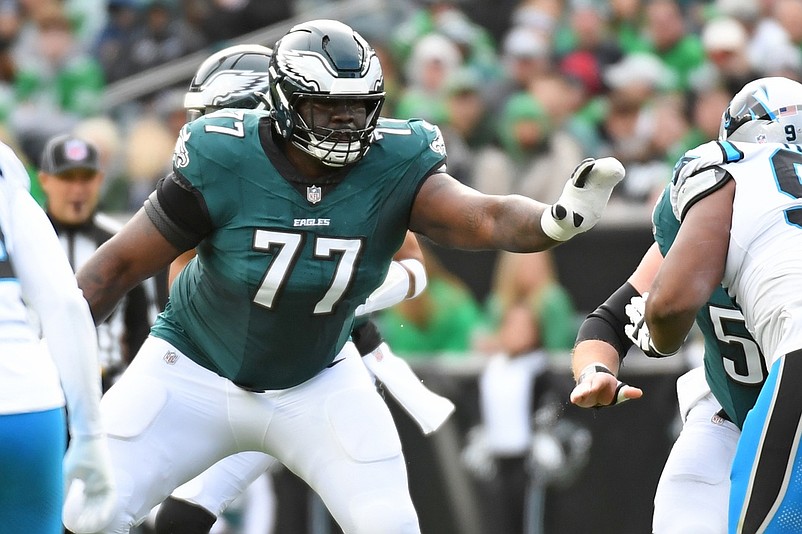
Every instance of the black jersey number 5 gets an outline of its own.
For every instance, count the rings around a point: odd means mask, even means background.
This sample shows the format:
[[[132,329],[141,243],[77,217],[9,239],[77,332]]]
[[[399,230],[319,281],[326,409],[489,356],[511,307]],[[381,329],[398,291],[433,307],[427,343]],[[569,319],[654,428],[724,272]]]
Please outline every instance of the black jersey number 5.
[[[709,305],[709,314],[719,345],[719,351],[723,359],[723,367],[728,376],[736,382],[749,385],[761,384],[765,380],[766,372],[764,358],[757,344],[746,331],[744,318],[740,310]]]

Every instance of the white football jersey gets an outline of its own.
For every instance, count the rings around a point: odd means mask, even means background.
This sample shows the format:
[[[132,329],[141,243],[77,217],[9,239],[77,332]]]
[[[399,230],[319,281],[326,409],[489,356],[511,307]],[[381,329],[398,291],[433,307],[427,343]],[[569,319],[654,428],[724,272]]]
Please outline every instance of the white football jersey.
[[[726,268],[722,283],[742,308],[748,328],[760,345],[770,364],[779,356],[802,347],[802,147],[769,143],[752,152],[746,160],[720,166],[736,181],[736,189]],[[677,203],[684,208],[676,211],[681,213],[693,204],[694,200],[714,190],[729,177],[719,170],[710,170],[693,177],[689,181],[698,179],[709,184],[704,192],[697,187],[688,187],[687,192],[679,191]]]
[[[100,393],[99,376],[97,372],[97,338],[88,305],[84,299],[66,256],[60,246],[52,224],[27,190],[24,167],[10,148],[0,143],[0,414],[22,413],[56,408],[65,405],[65,390],[70,403],[70,427],[87,435],[97,432],[99,416],[97,405]],[[31,320],[27,306],[31,307],[39,317],[49,348],[40,340],[36,326]]]
[[[19,277],[22,269],[29,270],[31,266],[23,249],[31,245],[18,242],[19,230],[27,228],[31,222],[24,215],[30,211],[24,207],[28,198],[39,209],[27,191],[14,179],[7,178],[8,170],[5,164],[4,152],[0,151],[0,250],[0,414],[16,413],[56,408],[64,405],[64,397],[59,382],[57,370],[38,334],[36,326],[30,321],[29,312],[23,300],[23,284],[30,284],[41,276],[46,276],[47,263],[35,265],[36,272],[29,272]]]

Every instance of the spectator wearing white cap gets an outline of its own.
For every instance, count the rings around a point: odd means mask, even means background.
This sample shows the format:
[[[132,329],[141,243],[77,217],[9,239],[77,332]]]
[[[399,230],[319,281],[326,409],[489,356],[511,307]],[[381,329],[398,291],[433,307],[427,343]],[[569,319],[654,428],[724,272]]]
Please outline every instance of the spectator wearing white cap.
[[[748,42],[748,35],[743,25],[737,19],[729,17],[718,17],[707,22],[702,29],[701,36],[706,58],[705,62],[690,74],[689,79],[691,88],[696,91],[706,90],[717,86],[725,88],[729,94],[734,94],[748,82],[760,77],[760,73],[750,61],[747,48]]]
[[[668,90],[675,88],[677,83],[677,75],[662,62],[658,56],[645,52],[639,52],[626,55],[618,62],[607,67],[603,74],[604,82],[611,91],[618,92],[625,92],[643,104],[650,96],[656,92]]]
[[[458,0],[417,0],[417,5],[406,19],[400,23],[390,37],[389,44],[396,61],[402,64],[406,64],[421,40],[431,34],[438,34],[448,37],[459,49],[465,63],[475,70],[485,81],[498,75],[498,60],[494,41],[487,29],[470,18],[463,9]]]
[[[463,59],[457,45],[450,39],[443,35],[433,33],[423,37],[416,44],[408,61],[404,66],[407,84],[397,103],[396,114],[402,118],[422,118],[434,123],[444,123],[447,119],[445,100],[449,81],[463,65]]]
[[[653,195],[665,185],[665,181],[671,174],[671,164],[667,163],[666,149],[685,134],[688,127],[684,111],[675,98],[664,99],[666,94],[671,94],[676,85],[677,74],[663,63],[656,55],[648,53],[632,53],[605,70],[603,76],[610,91],[607,96],[607,112],[600,127],[600,132],[603,143],[599,149],[600,153],[609,153],[626,162],[628,180],[616,193],[616,200],[632,205],[653,207]]]
[[[545,35],[537,29],[527,26],[518,25],[514,27],[505,35],[502,46],[502,56],[503,74],[501,78],[495,82],[488,85],[484,93],[491,116],[498,116],[509,97],[517,92],[526,90],[533,82],[550,71],[553,67],[551,47]]]

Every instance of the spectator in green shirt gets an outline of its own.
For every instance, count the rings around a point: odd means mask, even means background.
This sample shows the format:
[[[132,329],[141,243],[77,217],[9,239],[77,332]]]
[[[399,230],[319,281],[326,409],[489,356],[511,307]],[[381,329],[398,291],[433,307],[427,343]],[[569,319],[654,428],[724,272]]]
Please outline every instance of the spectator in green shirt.
[[[689,31],[688,24],[684,16],[679,3],[673,0],[653,0],[646,5],[645,34],[648,39],[648,43],[645,50],[639,51],[655,53],[666,66],[673,70],[677,78],[677,89],[685,90],[689,88],[689,74],[705,62],[705,52],[700,36]]]
[[[29,55],[17,65],[17,71],[13,82],[14,102],[11,109],[0,110],[0,118],[7,118],[11,128],[15,133],[25,154],[31,161],[35,161],[49,138],[69,130],[82,119],[93,115],[99,111],[105,84],[104,77],[99,63],[79,50],[72,26],[61,6],[56,4],[38,11],[34,20],[36,36]]]

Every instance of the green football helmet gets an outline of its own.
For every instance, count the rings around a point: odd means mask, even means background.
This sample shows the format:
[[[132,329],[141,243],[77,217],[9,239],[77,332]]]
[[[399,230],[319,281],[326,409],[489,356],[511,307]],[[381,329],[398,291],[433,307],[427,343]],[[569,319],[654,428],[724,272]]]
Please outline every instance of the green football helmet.
[[[185,95],[184,106],[187,111],[187,120],[190,121],[218,109],[227,108],[238,108],[255,109],[261,106],[267,107],[264,96],[268,89],[268,73],[272,52],[271,48],[253,44],[244,44],[229,47],[214,53],[203,62],[196,72]]]
[[[269,103],[273,110],[275,128],[282,137],[303,151],[331,167],[341,167],[355,162],[362,158],[369,149],[372,135],[385,99],[383,74],[378,57],[368,43],[355,31],[343,23],[331,20],[317,20],[297,25],[281,38],[276,45],[270,67],[269,86]],[[353,117],[349,126],[333,127],[329,119],[343,107]]]

